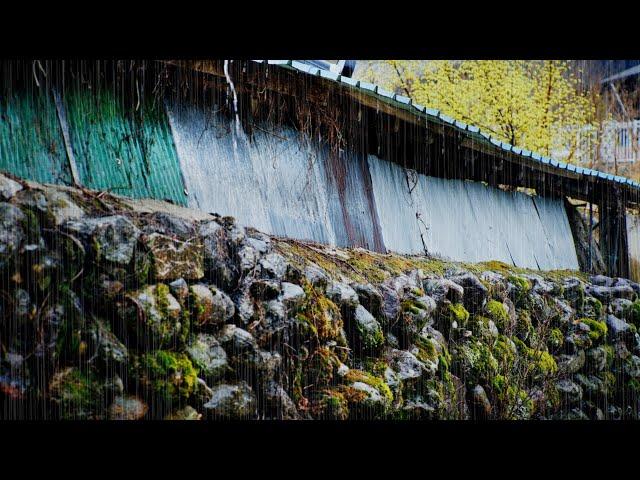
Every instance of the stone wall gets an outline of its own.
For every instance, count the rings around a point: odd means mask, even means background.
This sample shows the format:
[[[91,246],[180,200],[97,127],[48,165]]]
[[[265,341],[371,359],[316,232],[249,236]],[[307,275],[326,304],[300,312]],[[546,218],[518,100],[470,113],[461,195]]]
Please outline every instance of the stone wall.
[[[271,236],[238,225],[233,218],[205,214],[162,202],[138,202],[96,192],[29,184],[1,176],[0,187],[0,419],[638,419],[640,386],[639,285],[623,278],[587,277],[576,271],[531,271],[496,261],[468,265],[419,256],[386,255],[361,249],[341,249]]]

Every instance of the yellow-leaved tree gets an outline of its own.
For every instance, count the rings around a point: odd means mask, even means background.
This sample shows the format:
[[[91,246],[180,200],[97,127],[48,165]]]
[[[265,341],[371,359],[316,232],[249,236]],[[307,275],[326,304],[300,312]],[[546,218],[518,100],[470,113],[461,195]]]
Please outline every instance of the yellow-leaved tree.
[[[410,61],[400,60],[386,60],[379,62],[372,62],[363,77],[386,88],[410,97],[413,101],[438,110],[454,118],[479,127],[499,139],[515,146],[568,161],[575,160],[576,142],[576,130],[592,124],[595,120],[595,99],[591,92],[584,91],[578,77],[566,61],[555,60],[533,61],[513,60]]]

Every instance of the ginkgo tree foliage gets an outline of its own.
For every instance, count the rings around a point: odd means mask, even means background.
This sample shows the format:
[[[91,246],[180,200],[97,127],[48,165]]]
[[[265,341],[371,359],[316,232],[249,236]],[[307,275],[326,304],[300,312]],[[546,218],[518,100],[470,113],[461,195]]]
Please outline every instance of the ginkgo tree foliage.
[[[531,61],[517,60],[451,60],[429,61],[385,60],[380,62],[371,62],[361,77],[381,85],[385,88],[408,96],[415,102],[438,110],[447,115],[478,127],[503,141],[544,155],[557,157],[559,151],[564,153],[563,160],[572,161],[576,146],[576,129],[595,123],[596,101],[593,93],[584,88],[569,62],[558,60]]]

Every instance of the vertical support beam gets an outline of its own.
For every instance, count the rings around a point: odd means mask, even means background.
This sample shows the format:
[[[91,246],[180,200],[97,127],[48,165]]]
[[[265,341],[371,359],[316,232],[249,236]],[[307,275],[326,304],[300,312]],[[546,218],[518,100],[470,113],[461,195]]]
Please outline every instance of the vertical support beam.
[[[617,276],[629,278],[629,259],[628,244],[626,222],[626,202],[618,188],[603,192],[602,200],[600,204],[600,244],[604,260],[609,276]]]
[[[593,204],[590,200],[589,205],[589,216],[588,239],[588,253],[587,268],[589,273],[593,272],[592,250],[593,236]]]
[[[63,136],[64,141],[71,174],[74,186],[81,187],[81,184],[70,138],[69,129],[66,117],[66,112],[62,100],[58,91],[54,89],[53,92],[58,118]]]

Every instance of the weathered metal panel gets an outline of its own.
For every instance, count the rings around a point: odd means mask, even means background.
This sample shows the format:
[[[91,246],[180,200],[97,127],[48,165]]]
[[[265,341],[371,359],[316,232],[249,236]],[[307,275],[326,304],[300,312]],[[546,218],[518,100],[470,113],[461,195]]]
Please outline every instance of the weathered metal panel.
[[[413,193],[420,216],[423,220],[426,229],[425,240],[427,250],[429,254],[456,260],[471,260],[475,258],[479,245],[477,241],[475,217],[463,182],[418,175],[418,184]]]
[[[465,187],[473,213],[472,227],[477,245],[482,247],[476,249],[474,256],[474,261],[485,260],[498,260],[512,265],[514,261],[508,242],[509,231],[505,231],[503,222],[498,221],[504,210],[501,204],[496,198],[494,190],[480,183],[474,182],[466,182]]]
[[[189,193],[189,206],[211,212],[234,216],[240,223],[274,234],[335,244],[336,240],[328,210],[329,195],[327,191],[321,164],[313,158],[312,152],[299,143],[293,131],[281,131],[271,134],[256,130],[250,142],[243,134],[234,140],[235,129],[230,128],[229,120],[201,107],[174,104],[167,106],[181,166]]]
[[[0,170],[8,171],[20,177],[44,183],[72,184],[64,143],[53,99],[50,92],[43,90],[19,91],[0,97]]]
[[[189,206],[236,217],[241,224],[249,225],[273,234],[343,246],[361,246],[372,249],[376,248],[374,221],[375,209],[372,205],[372,196],[366,189],[368,170],[365,160],[356,155],[333,158],[327,148],[301,140],[300,134],[291,129],[266,126],[255,128],[250,140],[242,131],[237,132],[226,117],[213,113],[214,107],[209,108],[173,102],[167,106],[182,169],[190,195]]]
[[[559,199],[553,199],[542,197],[533,197],[539,216],[541,222],[543,226],[550,251],[553,252],[549,265],[541,266],[541,268],[548,269],[579,269],[579,263],[571,228],[563,201]]]
[[[407,172],[398,164],[382,160],[373,155],[369,155],[368,161],[383,240],[387,248],[394,251],[411,254],[420,254],[424,253],[416,211],[416,206],[407,183]]]
[[[93,91],[66,91],[63,95],[72,146],[78,168],[81,183],[88,188],[111,191],[118,194],[138,198],[152,198],[171,201],[185,206],[186,202],[177,156],[166,117],[162,105],[154,104],[152,99],[145,99],[138,105],[125,105],[123,100],[115,95],[113,91],[104,89]]]
[[[629,253],[630,273],[630,278],[636,282],[640,281],[640,216],[631,213],[627,213],[627,236]]]
[[[398,165],[370,156],[369,163],[376,199],[377,209],[385,245],[390,250],[402,253],[422,253],[425,247],[429,254],[453,260],[473,262],[497,260],[523,267],[536,269],[579,268],[565,209],[561,201],[539,198],[537,210],[533,197],[522,193],[503,191],[477,182],[434,178],[412,172],[407,176],[404,169]]]

